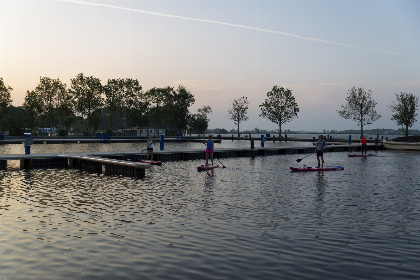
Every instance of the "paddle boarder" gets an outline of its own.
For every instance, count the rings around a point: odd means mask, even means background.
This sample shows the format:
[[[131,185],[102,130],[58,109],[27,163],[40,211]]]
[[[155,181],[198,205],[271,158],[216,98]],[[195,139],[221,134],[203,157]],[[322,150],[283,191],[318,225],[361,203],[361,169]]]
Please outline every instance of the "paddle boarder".
[[[151,135],[150,137],[149,135],[149,138],[147,142],[147,158],[145,159],[149,159],[149,155],[150,156],[150,160],[153,160],[153,146],[154,142]]]
[[[211,162],[213,167],[213,157],[214,143],[212,139],[212,135],[210,133],[207,140],[203,143],[206,144],[206,166],[208,166],[208,161],[210,155],[211,158]]]
[[[362,137],[360,141],[361,143],[361,152],[363,156],[363,152],[366,156],[367,150],[367,140],[365,135],[362,135]]]
[[[327,145],[325,140],[323,136],[324,135],[319,135],[318,138],[318,140],[316,144],[315,151],[317,154],[317,158],[318,164],[317,168],[323,168],[324,163],[323,154],[324,149],[327,148]],[[321,160],[322,165],[320,165],[320,158]]]

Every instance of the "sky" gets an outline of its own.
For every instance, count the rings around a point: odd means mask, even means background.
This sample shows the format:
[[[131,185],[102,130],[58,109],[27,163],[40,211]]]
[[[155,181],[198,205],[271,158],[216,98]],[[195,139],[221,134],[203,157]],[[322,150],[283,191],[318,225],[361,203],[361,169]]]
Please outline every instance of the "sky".
[[[420,1],[415,0],[157,0],[0,0],[0,76],[12,89],[13,106],[22,106],[27,91],[35,89],[41,77],[58,78],[70,87],[70,80],[80,73],[99,78],[104,86],[108,79],[125,78],[137,79],[145,91],[151,88],[183,85],[196,99],[190,110],[192,114],[204,106],[212,107],[209,128],[235,129],[236,125],[229,118],[228,110],[234,99],[246,96],[250,102],[247,121],[240,123],[240,130],[263,129],[268,130],[277,129],[278,125],[258,116],[261,112],[259,107],[275,85],[292,90],[300,109],[298,118],[283,125],[282,129],[309,131],[360,129],[355,121],[342,119],[337,112],[346,101],[348,91],[353,87],[371,90],[373,99],[377,102],[376,110],[382,117],[364,129],[384,128],[398,129],[396,122],[391,120],[392,112],[389,106],[396,101],[395,94],[402,92],[420,95]],[[420,129],[419,117],[412,129]]]

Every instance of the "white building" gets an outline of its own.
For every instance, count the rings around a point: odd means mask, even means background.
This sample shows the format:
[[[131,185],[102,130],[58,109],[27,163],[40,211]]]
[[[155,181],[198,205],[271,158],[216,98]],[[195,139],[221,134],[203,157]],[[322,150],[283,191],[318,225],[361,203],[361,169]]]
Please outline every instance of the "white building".
[[[165,129],[160,128],[144,127],[139,127],[141,128],[128,129],[124,130],[124,136],[142,136],[146,137],[150,136],[155,137],[160,137],[160,135],[165,134]]]

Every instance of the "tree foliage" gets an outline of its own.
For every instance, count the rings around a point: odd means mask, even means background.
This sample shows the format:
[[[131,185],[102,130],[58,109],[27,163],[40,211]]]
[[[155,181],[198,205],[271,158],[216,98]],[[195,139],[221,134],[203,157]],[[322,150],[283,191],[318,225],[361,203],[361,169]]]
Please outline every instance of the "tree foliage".
[[[105,100],[104,105],[106,107],[108,114],[108,120],[110,124],[110,129],[113,130],[116,119],[118,112],[122,111],[123,106],[124,90],[124,79],[108,79],[107,83],[104,87]]]
[[[409,136],[408,135],[408,128],[413,126],[416,121],[418,102],[419,98],[413,94],[409,93],[401,93],[396,95],[397,103],[393,103],[390,107],[393,113],[392,120],[396,120],[397,124],[403,126],[402,130],[405,132],[405,137]]]
[[[123,101],[125,116],[124,116],[127,121],[127,126],[131,127],[135,126],[138,122],[138,118],[136,118],[135,114],[138,113],[138,110],[144,108],[144,96],[143,92],[142,87],[137,79],[128,78],[124,80],[124,96]]]
[[[58,92],[57,100],[58,98],[56,110],[57,112],[57,118],[59,123],[58,127],[64,126],[65,135],[67,135],[69,131],[74,124],[76,120],[75,110],[75,106],[73,97],[69,92],[68,90]]]
[[[382,117],[376,112],[375,108],[377,103],[373,99],[371,90],[366,91],[362,88],[358,88],[352,87],[348,92],[346,99],[347,103],[341,106],[341,110],[337,111],[340,116],[346,119],[350,119],[356,122],[360,127],[361,139],[363,134],[363,128],[364,126],[372,123]]]
[[[145,94],[145,98],[149,105],[148,120],[149,126],[153,126],[163,128],[165,123],[169,122],[169,117],[165,112],[164,114],[164,109],[165,105],[169,102],[171,93],[173,88],[169,87],[163,88],[157,88],[155,87],[148,90]]]
[[[12,102],[11,95],[12,88],[4,83],[3,78],[0,77],[0,131],[4,130],[3,129],[3,121],[7,113],[9,106],[11,106]]]
[[[275,123],[279,126],[279,131],[281,136],[282,130],[282,125],[298,117],[299,108],[296,102],[291,90],[275,85],[271,91],[267,93],[267,97],[261,105],[259,105],[261,112],[260,117],[266,118]]]
[[[168,114],[170,116],[169,121],[169,130],[174,133],[179,132],[184,133],[188,126],[189,108],[191,106],[194,104],[195,100],[194,96],[183,86],[179,85],[177,89],[171,91],[168,102],[165,107]]]
[[[36,128],[40,122],[40,117],[43,111],[43,102],[40,93],[33,90],[34,91],[27,91],[27,92],[23,106],[23,108],[25,112],[25,119],[27,126],[31,129],[31,133],[34,133]]]
[[[81,73],[71,80],[71,86],[70,91],[74,96],[76,112],[80,113],[82,116],[86,116],[87,122],[87,130],[89,134],[92,126],[97,123],[98,115],[100,113],[99,109],[102,107],[103,103],[102,95],[103,87],[99,79],[91,76],[90,77],[86,77]]]
[[[229,117],[234,123],[237,127],[238,137],[240,137],[240,132],[239,128],[241,122],[248,120],[247,111],[248,113],[249,103],[248,98],[244,96],[233,100],[230,109],[228,109]]]
[[[190,124],[190,116],[189,107],[195,102],[195,98],[184,86],[180,85],[175,89],[171,87],[159,88],[154,88],[144,93],[138,80],[129,78],[125,79],[109,79],[107,84],[103,86],[98,78],[86,76],[81,73],[71,80],[70,87],[67,89],[65,84],[58,79],[52,79],[48,77],[40,77],[40,81],[34,90],[27,91],[24,103],[19,112],[23,112],[24,125],[19,128],[24,130],[30,128],[33,133],[42,127],[58,128],[63,135],[67,135],[68,131],[72,128],[78,131],[90,132],[95,131],[101,126],[112,132],[115,124],[119,123],[119,128],[123,130],[128,127],[151,126],[167,129],[167,133],[184,132]],[[0,80],[1,92],[0,103],[4,101],[0,110],[0,117],[8,114],[4,113],[11,107],[10,92],[12,88],[4,85],[2,77]],[[198,115],[202,117],[207,113],[211,112],[211,108],[206,106],[198,111]],[[204,117],[202,125],[208,126],[208,119]],[[80,121],[80,125],[76,124],[76,120]],[[106,121],[103,116],[107,117]]]
[[[149,121],[150,125],[162,128],[163,126],[170,134],[174,134],[177,132],[184,132],[188,126],[190,118],[189,107],[193,105],[195,101],[194,97],[183,85],[179,85],[175,91],[172,87],[158,88],[152,88],[145,93],[145,99],[149,105]]]
[[[5,130],[7,130],[9,135],[17,136],[21,136],[26,132],[27,124],[26,119],[25,121],[26,113],[22,106],[14,107],[16,106],[11,105],[8,109],[8,113],[4,121],[4,126]]]
[[[202,134],[207,130],[209,121],[208,116],[208,114],[212,114],[212,110],[210,106],[204,106],[201,108],[197,109],[197,114],[192,114],[190,118],[190,130],[194,130],[198,132],[200,134]]]
[[[45,121],[44,126],[52,128],[56,125],[54,122],[55,118],[54,117],[54,112],[58,105],[59,99],[59,95],[63,95],[66,90],[66,85],[58,79],[52,79],[48,77],[40,77],[40,81],[35,90],[36,93],[39,97],[42,105],[42,109],[41,113],[43,118]]]

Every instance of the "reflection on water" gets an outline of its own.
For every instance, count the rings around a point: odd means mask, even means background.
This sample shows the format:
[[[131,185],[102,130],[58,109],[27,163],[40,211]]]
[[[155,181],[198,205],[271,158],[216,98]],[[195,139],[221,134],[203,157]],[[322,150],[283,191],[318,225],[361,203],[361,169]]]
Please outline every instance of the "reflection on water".
[[[202,161],[165,162],[162,166],[153,166],[142,179],[86,173],[75,170],[0,171],[0,279],[174,279],[280,279],[316,279],[416,279],[420,271],[418,265],[420,230],[420,183],[418,179],[420,160],[419,153],[404,153],[382,152],[377,157],[367,159],[347,157],[347,153],[327,153],[324,158],[329,165],[341,164],[345,166],[345,171],[292,173],[288,166],[295,165],[298,155],[222,159],[226,167],[199,173],[196,168]],[[309,157],[304,160],[308,165],[316,163],[316,157]]]

